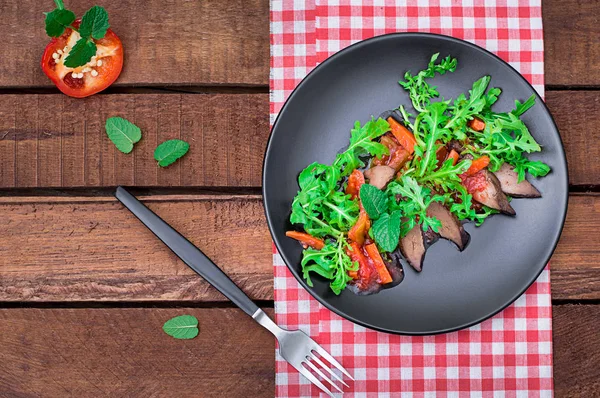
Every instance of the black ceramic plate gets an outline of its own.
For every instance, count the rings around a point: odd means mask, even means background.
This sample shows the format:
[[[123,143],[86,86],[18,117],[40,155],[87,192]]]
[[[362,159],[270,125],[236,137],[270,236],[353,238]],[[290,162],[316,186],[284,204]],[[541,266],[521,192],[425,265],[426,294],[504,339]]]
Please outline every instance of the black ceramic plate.
[[[436,77],[433,82],[443,97],[451,98],[470,89],[473,82],[485,75],[491,75],[491,86],[499,87],[504,91],[493,109],[505,112],[513,108],[515,98],[523,101],[535,92],[523,77],[507,64],[489,52],[472,44],[445,36],[407,33],[381,36],[355,44],[329,58],[306,77],[291,95],[275,122],[266,152],[263,173],[263,190],[266,216],[275,243],[285,262],[298,281],[321,303],[344,318],[373,329],[399,334],[432,334],[458,330],[478,323],[495,314],[513,302],[533,283],[548,261],[559,238],[567,209],[568,185],[566,160],[560,137],[549,111],[539,96],[535,106],[524,115],[523,119],[536,139],[543,147],[543,152],[530,157],[547,162],[553,171],[544,178],[531,180],[544,196],[538,199],[514,199],[511,203],[517,213],[516,217],[495,215],[479,228],[467,223],[466,229],[471,235],[471,242],[464,252],[460,252],[448,241],[441,240],[427,250],[422,273],[418,273],[404,265],[405,279],[400,285],[371,296],[358,296],[347,290],[338,296],[330,291],[327,281],[317,276],[313,277],[314,287],[307,286],[300,273],[301,247],[297,242],[285,237],[285,231],[293,228],[289,222],[290,205],[298,189],[297,175],[309,164],[315,161],[330,164],[337,153],[348,145],[350,130],[355,120],[365,121],[401,104],[410,105],[409,97],[397,82],[407,70],[415,72],[426,66],[432,54],[451,55],[459,60],[456,72]]]

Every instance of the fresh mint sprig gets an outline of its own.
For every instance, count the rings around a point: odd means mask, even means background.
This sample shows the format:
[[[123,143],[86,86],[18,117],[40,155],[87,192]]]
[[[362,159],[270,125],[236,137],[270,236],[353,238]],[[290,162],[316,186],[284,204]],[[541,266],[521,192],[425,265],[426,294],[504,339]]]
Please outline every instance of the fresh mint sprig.
[[[46,32],[48,36],[53,37],[57,37],[61,36],[64,32],[66,28],[72,28],[71,25],[76,19],[75,14],[71,11],[64,8],[63,0],[55,0],[56,8],[52,11],[44,14],[46,17],[45,22]]]
[[[71,11],[64,8],[63,0],[54,0],[56,5],[55,9],[49,13],[45,13],[46,17],[45,21],[46,33],[51,37],[58,37],[62,35],[67,28],[79,33],[80,37],[74,46],[72,47],[64,61],[64,65],[71,68],[75,68],[87,64],[97,52],[97,46],[94,40],[99,40],[105,37],[107,31],[110,26],[108,20],[108,12],[102,7],[96,5],[89,9],[83,16],[78,30],[72,25],[76,18],[75,14]]]

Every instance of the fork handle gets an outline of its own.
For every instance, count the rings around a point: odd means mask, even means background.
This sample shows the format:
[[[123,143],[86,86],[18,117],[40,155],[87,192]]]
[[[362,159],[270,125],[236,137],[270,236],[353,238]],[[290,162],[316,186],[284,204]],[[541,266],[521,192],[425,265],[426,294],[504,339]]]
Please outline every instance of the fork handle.
[[[118,200],[127,208],[149,229],[166,245],[186,264],[229,299],[251,317],[259,310],[258,306],[215,264],[210,259],[188,240],[179,233],[122,187],[117,187],[115,195]]]

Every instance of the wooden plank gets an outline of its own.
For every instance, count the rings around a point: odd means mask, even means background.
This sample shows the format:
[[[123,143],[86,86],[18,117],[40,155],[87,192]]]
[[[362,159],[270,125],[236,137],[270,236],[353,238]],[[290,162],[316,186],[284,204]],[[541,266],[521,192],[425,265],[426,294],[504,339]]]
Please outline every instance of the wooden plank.
[[[561,305],[553,307],[553,319],[555,396],[560,397],[590,397],[597,396],[600,389],[600,336],[598,332],[600,325],[600,305]]]
[[[264,0],[251,0],[247,1],[231,0],[223,1],[217,0],[195,1],[175,0],[166,4],[159,1],[145,1],[142,6],[136,1],[106,0],[101,3],[109,13],[111,27],[122,40],[125,51],[125,61],[122,73],[115,85],[120,86],[143,85],[147,86],[164,85],[213,85],[217,84],[238,85],[268,85],[269,67],[269,2]],[[54,87],[40,67],[41,56],[50,39],[45,33],[42,13],[51,11],[54,4],[30,0],[17,2],[0,2],[0,10],[3,20],[0,24],[0,35],[3,39],[3,63],[0,72],[0,87]],[[69,0],[65,5],[81,17],[90,6],[85,0]],[[26,20],[32,24],[22,24]]]
[[[579,194],[570,196],[568,212],[561,238],[550,262],[551,266],[552,293],[554,299],[600,299],[600,248],[598,241],[600,226],[600,194]]]
[[[0,227],[0,251],[11,256],[0,256],[0,301],[19,302],[99,301],[219,301],[225,299],[180,261],[137,220],[111,197],[51,198],[17,198],[5,197],[0,199],[0,214],[4,215]],[[206,196],[188,195],[141,198],[157,213],[196,244],[219,265],[254,299],[273,300],[272,247],[259,196]],[[558,299],[600,299],[600,248],[596,243],[600,220],[600,195],[571,195],[569,211],[562,238],[551,261],[553,298]]]
[[[111,26],[123,41],[126,59],[123,72],[116,86],[147,85],[232,84],[268,84],[269,63],[268,0],[238,1],[195,1],[175,0],[167,6],[156,0],[145,2],[142,8],[134,1],[105,0],[102,5],[109,11]],[[543,10],[546,84],[554,86],[600,85],[600,26],[597,22],[600,2],[596,0],[585,2],[566,2],[559,0],[543,0]],[[17,2],[3,2],[0,6],[0,14],[4,16],[0,29],[3,40],[3,67],[0,73],[0,87],[53,87],[40,69],[39,62],[44,48],[49,41],[45,34],[40,16],[52,8],[47,3],[30,0]],[[90,4],[82,0],[70,0],[67,6],[81,16]],[[38,21],[28,25],[21,24],[23,20]]]
[[[264,94],[157,94],[129,95],[99,95],[85,100],[74,100],[61,95],[0,95],[0,145],[3,155],[0,159],[0,187],[101,187],[118,185],[159,186],[260,186],[263,154],[269,134],[268,119],[268,96]],[[594,91],[547,92],[547,101],[560,130],[568,157],[570,182],[574,185],[600,185],[600,163],[588,160],[600,157],[600,146],[596,145],[600,138],[600,113],[596,111],[600,104],[600,92]],[[143,138],[136,146],[132,154],[121,154],[106,137],[104,125],[109,116],[121,116],[133,121],[143,130]],[[190,152],[185,158],[166,169],[158,168],[153,158],[153,151],[160,142],[171,138],[183,138],[191,144]],[[48,106],[62,110],[56,114],[48,112]],[[30,123],[34,130],[22,123]],[[31,117],[23,117],[29,112]]]
[[[107,309],[0,309],[0,384],[6,396],[124,396],[133,397],[166,396],[188,397],[207,396],[243,396],[260,397],[274,396],[274,339],[269,333],[255,324],[239,310],[191,308],[166,309],[148,308]],[[557,397],[593,397],[600,388],[600,335],[597,331],[600,324],[600,305],[560,305],[553,307],[555,393]],[[173,339],[163,333],[161,326],[167,319],[182,314],[190,314],[199,318],[200,332],[196,339],[186,341]]]
[[[68,396],[91,397],[109,396],[130,397],[196,397],[200,396],[259,397],[272,397],[274,393],[275,339],[238,309],[219,309],[185,308],[180,309],[132,308],[125,309],[0,309],[0,386],[2,396],[19,397],[43,396],[48,397]],[[163,323],[172,317],[189,313],[199,320],[200,334],[192,340],[177,340],[165,334],[162,329]]]
[[[600,106],[600,91],[548,91],[546,95],[546,101],[559,128],[567,156],[569,171],[569,182],[573,185],[600,185],[600,164],[589,159],[600,159],[600,147],[597,143],[600,138],[600,114],[598,110]]]
[[[61,95],[0,95],[0,188],[21,187],[102,187],[120,185],[161,186],[259,186],[264,152],[269,133],[268,120],[268,94],[145,94],[141,95],[102,95],[83,100],[72,99]],[[143,132],[143,137],[131,154],[124,154],[116,149],[105,134],[105,121],[110,116],[121,116],[138,124]],[[182,138],[190,143],[191,149],[184,159],[167,168],[158,168],[153,156],[154,150],[159,143],[172,138]],[[49,105],[55,111],[49,112]]]
[[[580,1],[544,0],[542,9],[543,15],[545,51],[545,74],[546,84],[552,85],[579,86],[600,85],[600,25],[598,21],[600,14],[600,0]]]
[[[0,224],[0,253],[11,253],[0,257],[0,301],[75,301],[100,300],[117,301],[140,300],[181,300],[204,301],[225,300],[222,296],[192,271],[160,242],[131,214],[113,199],[109,201],[74,203],[50,202],[0,206],[3,220]],[[176,201],[151,201],[148,206],[198,246],[222,268],[243,289],[255,299],[272,298],[273,285],[271,243],[259,197],[229,197],[210,196]]]

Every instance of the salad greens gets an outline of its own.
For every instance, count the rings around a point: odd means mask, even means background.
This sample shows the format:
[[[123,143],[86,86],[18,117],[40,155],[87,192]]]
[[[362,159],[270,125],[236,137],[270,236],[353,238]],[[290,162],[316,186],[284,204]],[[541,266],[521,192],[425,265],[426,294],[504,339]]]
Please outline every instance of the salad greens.
[[[456,71],[457,60],[449,56],[438,61],[439,54],[433,54],[427,68],[414,75],[407,71],[399,83],[409,94],[415,114],[410,113],[403,105],[397,109],[404,125],[410,129],[415,143],[408,161],[404,163],[394,179],[382,190],[372,185],[362,184],[358,195],[348,194],[348,178],[355,170],[366,167],[367,161],[391,156],[390,149],[379,139],[391,130],[390,122],[381,118],[368,120],[363,126],[358,120],[351,131],[349,148],[335,158],[332,165],[313,163],[301,172],[298,179],[300,189],[292,204],[291,223],[301,226],[304,231],[323,242],[322,248],[306,247],[303,253],[302,270],[308,285],[312,286],[310,274],[315,273],[331,281],[330,286],[335,294],[339,294],[353,278],[359,268],[347,234],[357,223],[363,210],[367,214],[370,222],[369,241],[374,241],[383,257],[397,248],[401,238],[417,225],[424,230],[440,231],[441,221],[426,212],[432,202],[443,204],[458,220],[470,220],[481,226],[486,218],[498,211],[475,202],[473,196],[464,185],[464,176],[478,158],[487,157],[487,170],[495,172],[505,163],[510,164],[518,174],[518,182],[523,181],[527,172],[535,177],[545,176],[551,169],[544,163],[527,159],[526,154],[542,150],[520,117],[536,103],[534,94],[524,102],[515,101],[515,109],[505,113],[493,112],[492,107],[501,93],[500,88],[490,87],[491,76],[485,76],[474,82],[467,94],[461,94],[453,100],[444,100],[436,88],[427,81],[433,77]],[[461,151],[454,158],[438,159],[437,152],[457,142]],[[486,124],[481,129],[473,129],[472,121]]]

